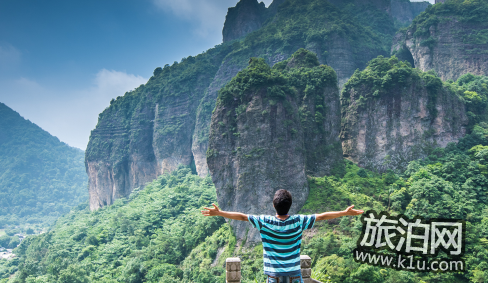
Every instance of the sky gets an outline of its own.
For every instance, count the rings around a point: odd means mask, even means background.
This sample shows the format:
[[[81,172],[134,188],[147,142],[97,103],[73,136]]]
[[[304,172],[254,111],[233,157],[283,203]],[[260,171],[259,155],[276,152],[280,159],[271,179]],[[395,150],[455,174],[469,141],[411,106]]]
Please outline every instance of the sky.
[[[0,0],[0,101],[31,121],[69,145],[85,150],[90,134],[97,124],[98,116],[109,104],[110,100],[147,82],[155,68],[178,61],[185,57],[198,54],[222,42],[222,29],[228,7],[233,7],[239,0],[51,0],[47,1],[31,0]],[[267,7],[273,0],[265,0]]]

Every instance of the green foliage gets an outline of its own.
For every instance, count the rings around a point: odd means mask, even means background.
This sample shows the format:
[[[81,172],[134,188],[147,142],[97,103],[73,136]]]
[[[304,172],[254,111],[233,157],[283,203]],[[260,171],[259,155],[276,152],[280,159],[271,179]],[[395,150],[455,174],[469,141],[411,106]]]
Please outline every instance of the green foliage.
[[[484,0],[449,0],[444,3],[436,5],[429,6],[426,10],[414,19],[410,27],[414,32],[414,36],[429,37],[430,33],[429,29],[433,26],[435,28],[440,21],[451,21],[453,17],[462,22],[486,26],[486,22],[485,19],[488,18],[488,3]],[[485,32],[481,32],[481,36],[470,34],[465,37],[471,42],[469,43],[484,42]]]
[[[393,173],[387,173],[380,175],[359,167],[346,159],[345,164],[346,173],[343,177],[333,176],[328,176],[321,178],[309,178],[310,193],[306,203],[302,208],[301,213],[308,213],[324,211],[339,211],[354,203],[357,207],[367,207],[380,210],[385,208],[388,204],[388,188],[390,180],[387,176]],[[394,180],[400,184],[403,180]]]
[[[487,108],[488,106],[488,77],[484,76],[476,76],[468,73],[462,76],[455,82],[451,82],[451,88],[458,93],[458,95],[464,98],[466,107],[466,111],[468,115],[469,121],[469,129],[472,130],[475,125],[482,122],[488,122]]]
[[[420,45],[423,46],[430,47],[428,48],[432,50],[435,46],[437,44],[437,40],[432,37],[430,37],[426,39],[422,41],[421,41]]]
[[[420,79],[421,74],[418,70],[413,68],[406,62],[399,61],[395,56],[387,58],[380,56],[372,60],[371,60],[365,70],[361,71],[357,70],[345,85],[342,99],[349,99],[348,95],[352,89],[366,89],[361,95],[366,99],[373,97],[378,97],[381,95],[387,95],[389,90],[392,88],[399,88],[412,82],[410,81]]]
[[[264,59],[260,58],[251,58],[249,66],[240,72],[223,88],[219,91],[218,102],[227,105],[236,105],[236,113],[239,114],[243,112],[242,106],[249,102],[253,94],[262,88],[266,88],[266,96],[270,101],[284,101],[287,96],[295,97],[298,93],[302,99],[311,98],[315,100],[320,104],[323,99],[323,91],[325,87],[336,87],[337,83],[337,79],[336,74],[332,68],[324,65],[319,65],[316,55],[313,53],[304,49],[301,49],[293,54],[291,58],[280,63],[271,68],[266,63]],[[323,109],[323,105],[319,105],[318,110]]]
[[[436,147],[426,159],[411,162],[405,172],[398,174],[390,171],[380,175],[358,167],[350,162],[346,162],[346,174],[341,178],[334,176],[309,179],[310,191],[309,197],[301,213],[314,213],[333,210],[343,210],[347,205],[355,204],[357,208],[381,211],[387,210],[392,214],[404,213],[411,218],[418,215],[428,218],[440,218],[463,219],[467,221],[467,244],[465,257],[468,272],[460,275],[427,273],[411,273],[358,264],[353,260],[351,251],[355,248],[362,226],[358,219],[354,217],[316,223],[316,231],[313,238],[304,239],[303,253],[312,256],[314,277],[329,282],[469,282],[482,282],[488,272],[487,260],[488,256],[488,196],[488,124],[474,125],[473,132],[460,140],[458,144],[450,144],[444,149]]]
[[[488,44],[488,29],[482,29],[484,30],[474,31],[471,33],[464,36],[464,43],[471,44]]]
[[[444,86],[442,81],[433,71],[423,72],[418,69],[414,68],[407,62],[399,61],[397,57],[393,56],[389,58],[379,56],[369,62],[365,70],[361,71],[357,70],[345,85],[341,98],[343,108],[348,108],[350,105],[350,93],[360,93],[354,106],[358,108],[364,107],[369,99],[379,98],[397,93],[403,89],[410,86],[415,85],[419,87],[425,87],[428,93],[428,99],[427,108],[434,118],[437,116],[436,104],[438,92],[442,90]],[[451,93],[455,96],[455,90]],[[354,111],[352,108],[347,111]]]
[[[119,199],[113,205],[91,212],[86,207],[74,210],[70,213],[60,218],[50,232],[34,237],[27,238],[14,252],[20,257],[17,265],[19,270],[13,282],[27,282],[36,278],[49,278],[47,282],[158,282],[163,274],[167,281],[171,278],[180,282],[184,274],[180,265],[192,251],[216,231],[227,234],[219,239],[219,244],[226,242],[230,232],[229,227],[219,230],[224,222],[222,218],[204,217],[200,216],[200,209],[216,201],[215,190],[210,178],[203,179],[191,173],[190,168],[182,168],[169,175],[161,176],[141,190],[133,192],[129,199]]]
[[[51,224],[60,216],[87,199],[87,178],[84,163],[84,154],[81,150],[70,147],[29,121],[24,119],[16,112],[9,108],[4,104],[0,103],[0,221],[0,229],[7,226],[22,226],[16,233],[25,232],[24,225],[35,224],[38,229],[45,228]]]
[[[248,35],[238,43],[229,57],[239,64],[247,61],[249,57],[258,55],[271,61],[273,56],[277,54],[291,54],[300,48],[315,48],[318,55],[323,56],[322,62],[327,62],[327,51],[330,47],[329,43],[336,40],[345,41],[351,48],[355,58],[356,66],[362,68],[370,58],[364,54],[388,54],[391,46],[392,36],[395,32],[393,20],[384,10],[372,4],[366,3],[355,3],[351,1],[338,1],[333,4],[328,1],[314,0],[290,0],[280,5],[277,14],[266,22],[262,28]]]

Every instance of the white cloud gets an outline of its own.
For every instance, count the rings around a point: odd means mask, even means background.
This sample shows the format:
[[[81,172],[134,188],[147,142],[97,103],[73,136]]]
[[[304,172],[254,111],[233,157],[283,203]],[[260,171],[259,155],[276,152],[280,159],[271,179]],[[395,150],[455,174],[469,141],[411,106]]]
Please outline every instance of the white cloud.
[[[20,62],[21,58],[21,52],[10,44],[5,44],[7,45],[0,45],[0,70],[7,70],[17,66]]]
[[[153,0],[154,4],[160,9],[166,12],[169,12],[185,20],[195,23],[198,27],[195,31],[196,34],[205,38],[208,34],[221,33],[227,12],[228,7],[233,7],[237,4],[238,0],[231,1],[221,0]],[[272,0],[267,0],[263,1],[268,7]]]
[[[206,37],[210,33],[221,31],[225,20],[225,16],[229,5],[229,1],[215,0],[153,0],[156,6],[166,12],[169,12],[183,19],[194,23],[198,26],[195,32],[198,36]]]
[[[111,99],[122,95],[126,92],[146,83],[148,79],[138,76],[119,71],[102,69],[93,78],[92,85],[84,89],[54,89],[48,86],[44,86],[27,78],[22,78],[8,82],[0,82],[2,89],[0,93],[0,101],[6,104],[25,118],[31,121],[69,145],[82,149],[86,148],[91,130],[95,129],[98,119],[98,114],[108,107]]]
[[[137,87],[141,85],[146,83],[148,79],[143,77],[112,70],[101,69],[97,74],[95,80],[95,87],[90,92],[96,93],[98,97],[111,98],[116,97],[122,95],[126,92],[132,90]]]

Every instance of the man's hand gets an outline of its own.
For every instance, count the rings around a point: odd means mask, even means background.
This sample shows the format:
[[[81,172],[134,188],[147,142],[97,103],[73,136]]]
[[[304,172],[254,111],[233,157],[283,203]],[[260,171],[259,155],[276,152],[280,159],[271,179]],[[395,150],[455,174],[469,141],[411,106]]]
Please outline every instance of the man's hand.
[[[220,209],[214,204],[211,204],[215,207],[213,208],[209,208],[205,207],[203,208],[207,210],[201,211],[201,213],[205,216],[219,216]]]
[[[363,210],[359,210],[353,209],[354,205],[349,206],[344,212],[344,215],[347,216],[354,216],[364,213],[364,211]]]
[[[201,211],[202,215],[207,216],[220,216],[231,219],[235,220],[244,221],[248,221],[248,215],[237,212],[230,212],[222,211],[214,204],[212,204],[214,208],[212,208],[204,207],[205,210]]]

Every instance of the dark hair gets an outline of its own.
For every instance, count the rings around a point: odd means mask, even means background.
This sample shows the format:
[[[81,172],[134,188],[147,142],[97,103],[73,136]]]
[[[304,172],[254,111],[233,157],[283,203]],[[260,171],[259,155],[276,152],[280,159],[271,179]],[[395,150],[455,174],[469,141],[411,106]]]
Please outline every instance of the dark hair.
[[[273,199],[273,204],[278,215],[286,215],[288,212],[292,204],[292,197],[290,192],[286,190],[282,189],[281,189],[277,191],[276,192]]]

